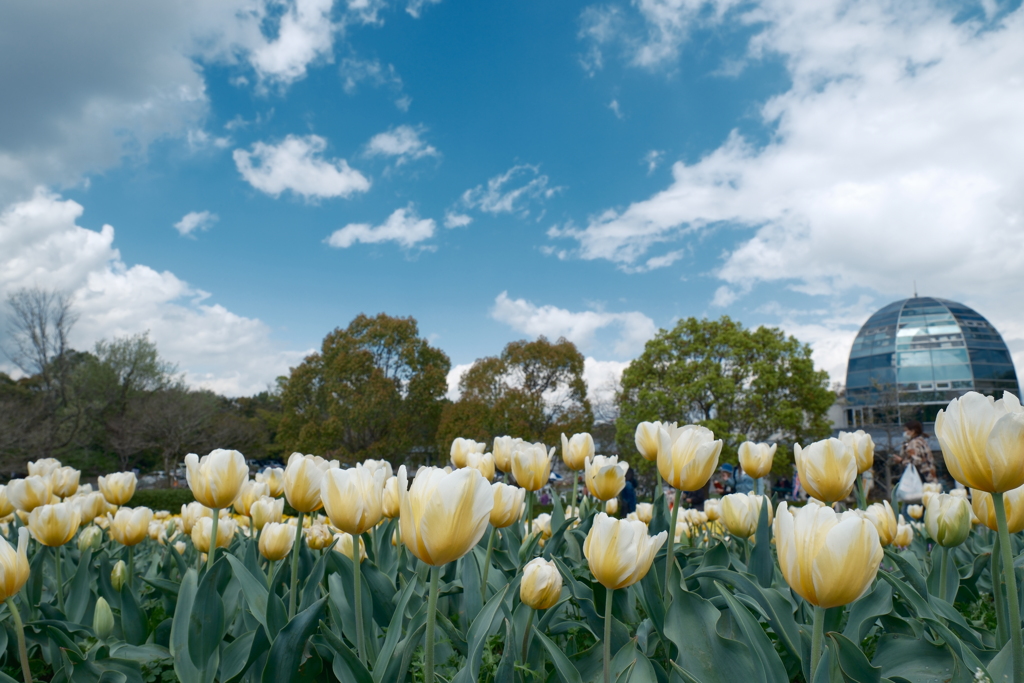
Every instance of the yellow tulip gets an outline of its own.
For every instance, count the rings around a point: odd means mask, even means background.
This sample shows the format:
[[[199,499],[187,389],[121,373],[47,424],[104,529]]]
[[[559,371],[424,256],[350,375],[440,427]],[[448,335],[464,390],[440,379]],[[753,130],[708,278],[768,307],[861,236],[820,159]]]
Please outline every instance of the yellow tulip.
[[[660,444],[660,431],[663,423],[657,421],[652,422],[640,422],[637,426],[635,432],[635,444],[638,451],[643,458],[651,463],[657,461]]]
[[[679,518],[677,522],[673,540],[674,543],[680,543],[685,536],[687,538],[691,536],[691,526],[685,519]]]
[[[592,436],[588,433],[581,433],[573,435],[570,440],[564,433],[561,434],[562,454],[563,463],[571,470],[576,471],[584,470],[586,458],[595,456],[595,446]]]
[[[941,484],[937,482],[927,482],[922,485],[922,493],[943,493],[943,488]]]
[[[544,487],[549,481],[554,452],[555,448],[548,449],[541,443],[527,444],[514,451],[511,457],[512,471],[513,475],[520,486],[529,491],[536,491]]]
[[[284,486],[285,496],[288,502],[296,511],[304,513],[312,512],[319,509],[322,505],[320,496],[322,480],[326,471],[338,466],[338,461],[328,461],[318,456],[293,453],[290,457],[285,471]]]
[[[551,515],[548,513],[541,513],[534,518],[531,525],[534,533],[539,533],[543,539],[547,539],[551,537],[553,532],[551,525]]]
[[[68,503],[42,505],[29,512],[28,526],[34,538],[43,545],[50,547],[57,547],[65,544],[73,538],[79,527],[81,519],[79,510],[72,504]]]
[[[873,523],[879,535],[880,544],[884,547],[889,546],[895,541],[898,530],[898,523],[893,510],[888,501],[884,500],[881,502],[870,505],[864,512],[866,518]]]
[[[619,509],[619,503],[618,498],[612,498],[606,501],[605,500],[604,512],[610,516],[614,516],[618,513]]]
[[[186,551],[187,547],[186,543],[183,541],[178,541],[173,544],[175,549],[179,555],[183,555]]]
[[[649,525],[653,517],[653,504],[649,503],[638,503],[636,506],[636,510],[637,518],[644,523]]]
[[[663,531],[654,537],[648,536],[648,526],[640,521],[618,520],[609,517],[604,513],[598,513],[585,540],[583,550],[593,576],[606,588],[615,590],[633,585],[647,574],[659,549],[667,539],[667,533]]]
[[[758,443],[747,441],[739,445],[738,454],[739,463],[745,473],[755,479],[767,476],[771,470],[774,456],[777,449],[777,444]]]
[[[325,510],[333,525],[346,533],[358,535],[374,527],[383,518],[382,507],[384,485],[386,474],[384,468],[372,469],[359,464],[349,469],[330,469],[324,475],[321,486],[321,499]]]
[[[282,496],[284,492],[284,486],[285,468],[267,468],[255,475],[255,480],[259,483],[267,484],[269,491],[269,495],[275,498]]]
[[[965,488],[954,488],[949,491],[949,495],[966,498],[968,497],[968,490]]]
[[[15,509],[28,513],[37,507],[51,503],[52,494],[52,486],[49,476],[32,475],[24,479],[16,479],[9,482],[6,489],[7,496],[10,503]]]
[[[209,553],[211,545],[213,528],[213,521],[212,517],[203,517],[196,521],[192,529],[191,536],[194,546],[200,553]],[[227,548],[235,534],[237,527],[235,520],[230,518],[218,520],[216,547],[221,548]]]
[[[714,439],[713,431],[701,426],[689,425],[679,429],[669,424],[670,430],[664,424],[659,432],[660,444],[657,459],[657,466],[664,480],[670,485],[680,491],[691,491],[700,489],[706,486],[717,467],[723,441]]]
[[[96,491],[88,493],[76,495],[71,501],[79,510],[82,521],[88,521],[105,514],[107,509],[107,502],[102,493]]]
[[[110,521],[109,532],[112,538],[119,543],[126,546],[134,546],[141,542],[147,537],[149,524],[153,517],[152,510],[143,506],[134,508],[122,507],[116,513]]]
[[[103,597],[99,597],[96,602],[92,624],[93,630],[99,640],[105,640],[112,632],[115,624],[113,615],[110,607],[108,603]]]
[[[954,547],[964,542],[970,534],[972,528],[971,519],[971,506],[964,498],[956,497],[945,494],[935,494],[930,505],[926,507],[924,519],[926,528],[931,538],[944,547]]]
[[[441,566],[464,556],[478,543],[486,530],[494,503],[494,496],[486,479],[475,469],[459,469],[451,473],[435,468],[420,468],[411,486],[407,488],[406,467],[401,466],[398,477],[401,510],[400,525],[402,540],[414,556],[431,566]]]
[[[523,574],[520,585],[520,598],[523,603],[534,609],[547,609],[555,605],[559,599],[562,587],[562,577],[554,562],[538,557],[530,561],[523,569]]]
[[[495,473],[495,467],[493,453],[482,453],[470,452],[466,454],[465,467],[469,467],[477,470],[489,481],[493,480]]]
[[[352,558],[353,542],[353,535],[343,532],[339,532],[334,535],[334,539],[337,541],[334,546],[335,551],[350,559]],[[362,536],[358,536],[359,547],[360,563],[368,558],[365,547],[365,543]]]
[[[494,503],[489,518],[490,524],[495,528],[505,528],[519,520],[526,493],[525,489],[499,482],[491,485]]]
[[[150,539],[157,542],[162,545],[164,545],[166,541],[166,534],[163,525],[155,519],[149,523],[147,533]]]
[[[251,507],[258,499],[265,496],[269,497],[270,493],[269,486],[265,483],[252,480],[246,480],[243,484],[237,496],[233,502],[233,507],[237,513],[246,517],[251,516]]]
[[[216,449],[201,458],[193,452],[185,456],[187,482],[196,500],[207,507],[219,509],[230,507],[237,497],[248,478],[249,471],[244,456],[239,452],[234,450]]]
[[[7,494],[7,485],[0,485],[0,517],[6,517],[15,511],[15,507],[10,501]]]
[[[385,460],[367,459],[361,464],[372,472],[379,470],[383,472],[385,481],[394,475],[391,463]]]
[[[23,527],[18,532],[18,542],[16,550],[6,540],[0,536],[0,602],[17,594],[28,579],[30,574],[30,568],[27,556],[27,549],[29,538],[29,530]]]
[[[932,498],[938,494],[934,492],[930,491],[923,491],[921,498],[922,505],[927,508]]]
[[[127,504],[134,495],[137,483],[136,475],[132,472],[120,472],[98,477],[98,487],[109,504],[120,506]]]
[[[857,462],[854,454],[839,439],[831,438],[813,443],[805,449],[798,444],[794,444],[794,457],[801,485],[812,497],[830,503],[844,500],[852,491],[857,475]]]
[[[608,456],[599,455],[585,459],[585,483],[590,493],[600,500],[604,501],[617,497],[625,485],[625,476],[629,466],[627,462],[619,462],[617,456]]]
[[[873,468],[875,445],[871,436],[862,430],[858,430],[854,432],[847,432],[841,431],[839,434],[839,439],[854,456],[857,464],[857,470],[858,474],[868,471]]]
[[[393,476],[386,480],[382,497],[382,513],[387,519],[392,519],[398,516],[400,512],[400,504],[397,477]]]
[[[1004,503],[1009,533],[1013,534],[1024,531],[1024,486],[1022,486],[1004,493]],[[993,530],[997,530],[996,516],[991,493],[972,488],[971,495],[971,502],[973,511],[982,524]]]
[[[305,539],[310,550],[322,550],[328,547],[331,543],[333,539],[333,534],[326,524],[313,524],[305,531]]]
[[[909,524],[905,523],[901,514],[897,526],[897,531],[892,544],[901,548],[907,548],[913,541],[913,527]]]
[[[212,510],[198,502],[194,501],[190,503],[182,506],[180,518],[182,529],[185,534],[191,534],[193,528],[196,522],[204,516],[212,518]]]
[[[947,469],[952,476],[964,486],[988,492],[1006,492],[1024,485],[1024,410],[1016,396],[1006,392],[999,401],[972,391],[950,402],[945,410],[940,410],[936,419],[935,429]]]
[[[63,466],[59,460],[52,458],[44,458],[36,461],[28,461],[27,466],[29,476],[40,476],[44,477],[48,476],[54,471]]]
[[[293,546],[295,538],[295,529],[289,525],[276,522],[270,522],[263,527],[258,544],[258,549],[263,557],[272,561],[280,560],[288,556]]]
[[[268,523],[281,523],[283,515],[284,500],[279,498],[273,498],[269,496],[264,496],[253,502],[250,508],[250,515],[252,518],[252,526],[258,530],[263,529]]]
[[[924,513],[924,507],[920,505],[909,505],[907,508],[907,513],[912,519],[919,520],[923,517]]]
[[[97,550],[102,542],[102,532],[96,525],[89,525],[80,533],[77,543],[79,550],[84,553],[88,549]]]
[[[812,605],[827,608],[845,605],[858,599],[872,584],[883,556],[883,552],[875,526],[862,516],[850,512],[841,517],[830,507],[809,505],[799,508],[790,508],[784,501],[778,508],[773,527],[780,568],[789,586]]]
[[[79,486],[80,471],[70,467],[59,467],[51,472],[50,476],[52,484],[53,494],[62,498],[66,498],[75,494]]]
[[[765,498],[755,494],[733,493],[720,498],[720,520],[731,535],[747,539],[756,533],[762,504]],[[773,515],[771,503],[768,507],[768,522],[771,523]]]
[[[704,501],[703,510],[709,520],[714,521],[719,519],[721,514],[720,499],[714,498],[716,499],[708,499]]]
[[[128,573],[127,566],[123,560],[118,560],[115,564],[111,572],[110,580],[115,591],[120,592],[124,584],[128,579]]]
[[[475,442],[474,440],[461,438],[454,439],[450,449],[450,455],[452,464],[457,468],[461,468],[466,466],[466,457],[469,452],[483,453],[486,447],[486,444]]]
[[[494,458],[496,468],[503,472],[511,472],[511,457],[514,450],[523,443],[521,439],[514,438],[510,436],[495,437],[492,451]]]

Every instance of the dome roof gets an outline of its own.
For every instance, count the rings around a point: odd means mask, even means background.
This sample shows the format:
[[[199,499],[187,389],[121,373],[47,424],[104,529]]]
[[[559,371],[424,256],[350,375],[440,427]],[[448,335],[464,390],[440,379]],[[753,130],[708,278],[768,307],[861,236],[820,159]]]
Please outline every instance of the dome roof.
[[[900,404],[935,404],[935,410],[925,410],[921,416],[926,421],[933,419],[935,412],[953,398],[971,390],[998,397],[1006,390],[1019,396],[1019,386],[1010,353],[999,333],[982,315],[962,304],[932,297],[914,297],[889,304],[870,317],[858,332],[850,354],[847,371],[847,404],[866,406],[878,403],[880,392],[897,388]]]

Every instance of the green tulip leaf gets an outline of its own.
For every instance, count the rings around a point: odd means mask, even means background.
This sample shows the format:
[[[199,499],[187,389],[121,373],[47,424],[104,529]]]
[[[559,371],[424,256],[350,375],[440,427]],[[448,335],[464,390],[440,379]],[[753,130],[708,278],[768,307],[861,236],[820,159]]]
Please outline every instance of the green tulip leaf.
[[[856,643],[861,643],[878,617],[889,614],[892,610],[892,588],[886,581],[878,581],[872,590],[852,604],[849,613],[847,624],[843,632],[844,636]]]
[[[188,650],[193,663],[200,671],[217,671],[217,663],[212,660],[219,657],[219,648],[226,629],[224,605],[217,588],[221,573],[229,566],[222,560],[218,560],[210,571],[204,574],[199,583],[189,619]]]
[[[764,630],[747,608],[719,583],[714,582],[728,606],[734,621],[738,625],[746,643],[758,657],[767,683],[788,683],[789,677],[781,660]]]
[[[295,616],[278,634],[272,644],[262,676],[263,683],[272,683],[291,680],[299,668],[307,640],[316,630],[327,601],[326,595]]]
[[[251,572],[242,562],[232,555],[226,555],[226,559],[230,564],[238,581],[250,612],[263,627],[267,629],[267,609],[269,593],[264,579],[255,577]]]
[[[872,664],[880,669],[880,675],[894,680],[898,678],[913,683],[933,683],[937,681],[950,681],[958,665],[953,655],[947,648],[935,646],[924,640],[920,640],[899,634],[885,634],[879,638]]]
[[[122,586],[120,593],[121,601],[121,624],[123,638],[132,645],[140,645],[145,642],[148,635],[148,626],[146,616],[139,606],[127,581]],[[215,644],[219,644],[219,636]]]
[[[681,591],[673,600],[666,616],[665,635],[678,649],[677,663],[690,677],[705,683],[734,683],[739,680],[748,683],[765,683],[766,679],[764,671],[754,664],[754,654],[744,643],[721,636],[718,631],[718,624],[721,614],[710,602],[689,591]]]
[[[535,629],[534,636],[542,645],[547,652],[553,663],[559,679],[563,683],[582,683],[583,680],[579,672],[563,651],[557,645],[541,632]]]
[[[68,621],[76,623],[83,623],[92,594],[93,577],[92,572],[92,548],[87,548],[82,554],[66,597],[66,608]]]
[[[388,626],[384,643],[378,655],[373,669],[375,683],[380,683],[379,675],[383,673],[385,668],[394,655],[402,634],[402,626],[404,622],[406,609],[413,595],[416,586],[415,582],[409,582],[401,591],[391,620]]]
[[[513,634],[511,621],[507,619],[504,621],[505,627],[504,649],[494,676],[494,683],[514,683],[514,668],[516,657],[516,649],[513,644]]]
[[[768,521],[768,499],[764,496],[760,510],[757,529],[755,535],[755,543],[748,564],[748,571],[755,576],[762,587],[771,587],[774,574],[774,564],[771,551],[770,532],[770,525]]]
[[[895,564],[900,570],[905,581],[909,583],[919,595],[923,596],[928,594],[927,582],[915,566],[905,557],[900,553],[895,552],[887,548],[885,551],[885,557]]]
[[[858,646],[848,638],[838,633],[829,633],[827,637],[831,640],[830,649],[835,657],[847,683],[880,683],[881,671],[879,667],[872,666]]]
[[[338,679],[344,681],[353,680],[357,683],[373,683],[373,678],[353,651],[321,620],[318,631],[335,654],[333,669]]]
[[[188,651],[189,637],[189,622],[198,587],[197,575],[194,569],[188,569],[182,580],[172,624],[169,648],[174,664],[174,670],[179,680],[183,683],[199,683],[200,679],[198,669],[193,663]]]
[[[499,611],[503,606],[505,596],[509,589],[508,585],[490,598],[484,606],[470,627],[467,636],[468,647],[466,664],[452,680],[452,683],[476,683],[479,679],[480,669],[484,646],[487,640],[501,624],[501,617]]]

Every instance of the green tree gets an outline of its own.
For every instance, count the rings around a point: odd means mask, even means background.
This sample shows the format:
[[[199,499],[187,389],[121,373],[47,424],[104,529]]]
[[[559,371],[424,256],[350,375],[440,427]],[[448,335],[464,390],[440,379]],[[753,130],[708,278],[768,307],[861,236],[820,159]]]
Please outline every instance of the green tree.
[[[515,341],[508,344],[500,356],[478,359],[460,380],[461,398],[445,407],[438,433],[438,449],[446,455],[452,440],[458,436],[485,441],[499,435],[510,435],[551,445],[558,444],[561,432],[568,434],[591,430],[593,415],[583,376],[584,358],[573,343],[562,338],[553,343],[542,336],[535,341]]]
[[[616,426],[616,437],[622,452],[643,471],[652,467],[636,454],[634,435],[638,422],[655,420],[704,425],[724,441],[722,461],[735,463],[738,445],[746,440],[778,442],[779,448],[775,457],[775,471],[784,472],[794,443],[806,444],[829,435],[832,429],[825,415],[836,397],[828,388],[828,374],[813,367],[810,347],[776,328],[763,327],[749,330],[726,316],[716,320],[684,319],[671,330],[662,330],[645,345],[645,350],[623,373],[619,395],[619,415]]]
[[[281,395],[282,414],[277,433],[287,452],[297,450],[353,461],[369,457],[406,458],[413,452],[429,457],[442,408],[450,362],[447,355],[420,337],[416,320],[379,314],[375,317],[360,315],[344,329],[338,328],[326,336],[320,352],[309,356],[289,374]]]

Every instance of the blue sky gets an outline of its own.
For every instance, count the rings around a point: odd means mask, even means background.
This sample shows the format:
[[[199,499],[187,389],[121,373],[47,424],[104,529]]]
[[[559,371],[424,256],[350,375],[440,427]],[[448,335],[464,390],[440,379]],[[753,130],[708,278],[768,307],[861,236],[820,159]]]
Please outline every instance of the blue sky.
[[[1021,153],[1024,149],[1024,20],[1018,4],[789,0],[639,0],[633,3],[257,0],[151,8],[110,0],[93,15],[44,2],[18,7],[0,32],[0,84],[16,104],[0,118],[0,293],[37,284],[73,290],[83,314],[76,342],[148,330],[193,383],[237,395],[257,391],[359,312],[415,316],[422,331],[461,368],[516,338],[566,335],[584,350],[592,389],[605,395],[620,370],[655,331],[684,316],[734,316],[749,325],[778,324],[813,346],[817,362],[840,382],[852,335],[873,309],[918,290],[972,304],[999,326],[1020,363],[1024,350],[1020,296],[1024,247]]]

